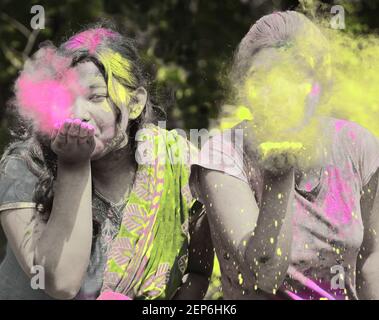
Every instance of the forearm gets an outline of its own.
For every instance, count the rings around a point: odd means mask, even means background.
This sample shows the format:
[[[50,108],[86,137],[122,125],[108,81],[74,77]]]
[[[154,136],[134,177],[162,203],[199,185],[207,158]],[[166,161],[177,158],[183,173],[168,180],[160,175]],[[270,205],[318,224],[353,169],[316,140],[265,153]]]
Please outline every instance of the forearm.
[[[0,227],[0,264],[2,260],[5,255],[6,243],[6,238],[1,227],[1,224]]]
[[[366,260],[362,267],[360,271],[357,272],[357,291],[359,299],[366,300],[379,300],[379,270],[378,266],[379,258],[379,252],[370,255]]]
[[[379,176],[379,170],[377,170],[368,183],[364,186],[360,202],[361,206],[361,213],[364,229],[364,235],[356,265],[356,282],[357,292],[359,299],[372,299],[379,300],[379,294],[379,241],[379,190],[378,186]]]
[[[72,296],[79,290],[89,262],[92,238],[91,172],[90,161],[82,165],[68,166],[58,163],[58,171],[52,211],[45,229],[37,243],[35,250],[34,263],[38,265],[42,265],[45,269],[46,281],[46,289],[54,294],[58,292]]]
[[[199,300],[203,299],[208,289],[209,283],[209,278],[205,275],[191,272],[186,275],[186,279],[176,293],[173,298],[175,300]]]
[[[240,246],[244,249],[241,256],[245,259],[246,264],[253,273],[260,288],[271,292],[277,288],[285,277],[289,264],[289,259],[292,242],[292,209],[294,193],[293,189],[294,181],[293,169],[280,176],[273,176],[266,174],[264,178],[265,189],[262,196],[262,201],[256,226],[253,233],[247,237],[246,246]]]

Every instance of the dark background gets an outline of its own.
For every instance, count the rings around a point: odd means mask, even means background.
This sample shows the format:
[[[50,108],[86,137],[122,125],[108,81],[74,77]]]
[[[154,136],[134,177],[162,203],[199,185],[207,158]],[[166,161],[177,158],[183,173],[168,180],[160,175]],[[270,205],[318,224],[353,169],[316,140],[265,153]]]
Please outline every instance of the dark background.
[[[6,114],[6,103],[12,95],[12,85],[25,59],[37,49],[39,42],[50,39],[57,45],[88,24],[96,22],[104,18],[113,20],[118,28],[137,40],[141,47],[142,54],[149,62],[149,71],[157,80],[157,92],[162,104],[168,111],[168,128],[208,128],[210,119],[216,118],[225,92],[221,84],[234,50],[242,37],[259,17],[275,10],[297,9],[301,11],[307,10],[309,15],[319,12],[332,16],[329,9],[331,4],[343,4],[346,12],[346,26],[348,31],[359,32],[373,31],[379,25],[379,0],[318,1],[314,0],[158,0],[66,0],[38,1],[18,0],[0,0],[0,153],[9,140],[8,131],[9,118]],[[32,31],[30,21],[34,15],[29,10],[36,4],[42,5],[45,10],[46,21],[44,30]]]
[[[142,55],[148,63],[148,70],[156,78],[157,92],[162,104],[167,110],[169,128],[208,128],[211,121],[217,117],[225,92],[222,83],[235,48],[250,26],[260,17],[275,10],[296,9],[311,16],[321,14],[327,18],[332,16],[329,8],[334,4],[342,4],[345,10],[346,20],[346,32],[360,33],[377,32],[379,25],[379,0],[355,0],[329,1],[307,0],[135,0],[76,0],[28,1],[0,0],[0,155],[9,140],[9,125],[12,120],[6,109],[7,102],[12,96],[12,86],[26,58],[36,50],[40,41],[51,40],[57,45],[85,26],[105,18],[113,20],[119,30],[136,39],[140,46]],[[36,4],[42,5],[45,10],[45,29],[36,31],[31,30],[30,21],[35,14],[30,13],[31,7]],[[217,299],[222,297],[220,290],[219,268],[216,261],[214,276],[207,298]],[[0,261],[3,253],[0,238]]]

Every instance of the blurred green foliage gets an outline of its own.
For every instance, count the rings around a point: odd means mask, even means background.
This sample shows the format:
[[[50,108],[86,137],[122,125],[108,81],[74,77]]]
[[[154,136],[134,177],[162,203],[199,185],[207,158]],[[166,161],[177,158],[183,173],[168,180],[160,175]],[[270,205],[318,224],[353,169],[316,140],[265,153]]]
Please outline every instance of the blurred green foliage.
[[[346,11],[346,26],[361,33],[378,27],[377,13],[379,8],[379,2],[374,0],[344,0],[340,1],[294,0],[141,0],[130,1],[110,0],[70,0],[66,1],[0,0],[0,106],[0,151],[8,140],[6,127],[8,123],[4,113],[5,104],[12,95],[12,85],[25,59],[37,49],[40,42],[51,39],[56,45],[87,25],[105,19],[111,19],[119,30],[136,39],[140,46],[142,55],[148,63],[148,70],[156,80],[156,90],[163,106],[168,110],[168,128],[206,128],[209,124],[209,119],[217,117],[220,105],[225,95],[225,90],[221,86],[234,50],[242,37],[248,29],[259,17],[274,10],[293,9],[297,7],[301,10],[316,11],[324,5],[324,11],[330,14],[327,10],[331,4],[342,3]],[[30,21],[33,15],[30,11],[34,4],[42,5],[45,10],[46,20],[45,29],[35,31],[31,30]]]
[[[297,8],[311,15],[320,11],[330,16],[330,4],[341,4],[345,7],[346,27],[353,32],[368,32],[378,29],[379,0],[343,0],[339,1],[297,0],[140,0],[131,1],[111,0],[65,0],[36,1],[32,0],[0,0],[0,152],[9,141],[8,126],[10,121],[5,112],[6,103],[12,96],[12,85],[25,59],[37,49],[39,43],[45,40],[51,40],[57,45],[88,24],[104,19],[111,19],[120,31],[137,40],[141,49],[141,55],[148,64],[148,70],[156,80],[156,90],[168,114],[168,128],[207,128],[211,119],[217,117],[220,105],[225,97],[225,91],[222,85],[230,60],[237,45],[252,24],[263,15],[272,11]],[[45,10],[46,20],[45,29],[36,31],[31,30],[30,21],[33,16],[30,12],[31,7],[36,4],[42,5]],[[211,284],[206,299],[222,299],[219,265],[216,260]]]
[[[131,1],[109,0],[94,0],[90,1],[76,0],[61,1],[57,0],[44,1],[22,0],[0,0],[0,70],[0,84],[1,88],[0,99],[0,115],[1,119],[0,132],[0,151],[8,140],[7,131],[8,119],[4,115],[4,107],[7,101],[12,95],[12,85],[25,59],[37,49],[40,42],[50,40],[57,45],[74,33],[91,23],[110,18],[119,30],[137,40],[141,48],[141,55],[149,62],[148,70],[156,80],[156,90],[163,106],[167,109],[169,128],[207,128],[209,123],[209,118],[215,118],[224,94],[219,81],[225,74],[227,65],[237,44],[252,23],[259,17],[273,8],[264,1],[258,6],[249,1],[237,0],[212,1],[206,0],[139,0]],[[30,12],[31,7],[36,4],[42,5],[45,10],[46,20],[45,29],[32,32],[30,21],[33,16]],[[297,4],[297,1],[276,1],[275,9],[282,9],[282,2]]]

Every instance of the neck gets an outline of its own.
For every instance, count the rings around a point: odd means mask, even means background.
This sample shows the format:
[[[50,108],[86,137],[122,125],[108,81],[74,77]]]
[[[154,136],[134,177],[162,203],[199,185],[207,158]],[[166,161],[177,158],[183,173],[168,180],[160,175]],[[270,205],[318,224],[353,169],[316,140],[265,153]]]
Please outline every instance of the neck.
[[[117,203],[124,199],[125,195],[130,191],[134,181],[134,177],[137,167],[134,155],[129,145],[128,146],[120,150],[107,154],[102,158],[91,162],[92,174],[92,178],[95,189],[112,202]]]

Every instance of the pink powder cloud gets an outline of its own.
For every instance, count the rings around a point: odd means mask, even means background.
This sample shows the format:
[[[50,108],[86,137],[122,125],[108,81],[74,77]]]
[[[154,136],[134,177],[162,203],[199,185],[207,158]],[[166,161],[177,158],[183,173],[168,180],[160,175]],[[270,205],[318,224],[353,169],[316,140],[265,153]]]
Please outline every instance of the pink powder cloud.
[[[50,48],[43,48],[33,58],[26,62],[24,69],[16,82],[16,103],[20,115],[33,121],[35,126],[38,130],[49,134],[53,129],[55,124],[69,117],[71,109],[77,97],[84,94],[86,92],[79,82],[79,77],[75,69],[70,68],[70,59],[57,55],[54,49]]]

